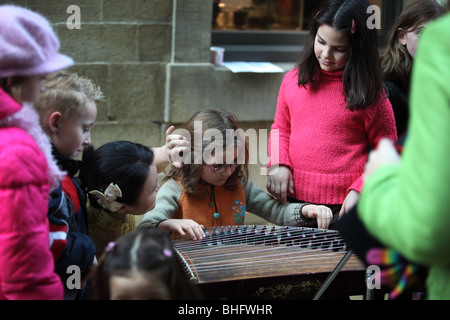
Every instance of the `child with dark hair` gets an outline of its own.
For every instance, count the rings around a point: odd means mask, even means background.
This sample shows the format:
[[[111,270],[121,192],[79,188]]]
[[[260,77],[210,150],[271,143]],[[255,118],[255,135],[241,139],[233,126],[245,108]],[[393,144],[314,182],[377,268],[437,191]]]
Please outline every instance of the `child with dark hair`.
[[[155,209],[145,214],[138,228],[160,228],[178,235],[189,234],[193,240],[204,238],[204,227],[235,225],[244,225],[246,212],[251,212],[277,225],[314,226],[321,228],[327,228],[331,220],[331,210],[324,206],[317,206],[304,203],[284,204],[279,201],[253,183],[248,177],[248,169],[249,155],[248,144],[239,127],[235,116],[224,110],[205,109],[196,113],[182,126],[178,129],[181,135],[185,135],[191,146],[191,152],[183,155],[183,167],[179,168],[173,167],[166,177],[165,182],[158,192]]]
[[[135,230],[135,215],[141,215],[152,209],[155,204],[156,193],[158,190],[156,160],[153,151],[149,148],[140,144],[124,141],[115,141],[103,145],[96,150],[91,146],[84,148],[79,178],[85,191],[88,195],[88,216],[89,234],[94,242],[97,249],[97,258],[101,255],[107,243],[115,240],[126,233]]]
[[[369,148],[374,148],[382,137],[388,137],[397,141],[397,135],[392,107],[383,89],[378,50],[376,29],[368,28],[367,22],[370,17],[368,10],[370,2],[366,0],[328,0],[317,13],[312,23],[302,56],[297,67],[286,74],[280,88],[275,117],[269,142],[270,146],[269,150],[276,150],[270,157],[267,187],[268,191],[284,202],[290,197],[290,201],[298,201],[326,205],[333,210],[334,218],[332,224],[357,202],[362,187],[364,166],[367,160]]]
[[[61,169],[68,173],[58,187],[51,192],[49,204],[50,236],[50,247],[55,259],[55,269],[65,284],[72,273],[67,273],[67,268],[72,265],[78,265],[83,274],[88,275],[95,260],[95,249],[94,244],[88,235],[88,223],[85,192],[81,188],[77,174],[80,167],[80,161],[76,159],[82,151],[82,147],[91,146],[91,130],[95,123],[97,114],[97,103],[103,99],[103,93],[91,80],[71,72],[64,71],[47,75],[45,83],[45,91],[39,97],[35,105],[40,117],[41,126],[50,139],[52,146],[53,155]],[[171,133],[174,129],[172,125],[166,132],[166,145],[154,149],[156,157],[156,165],[160,171],[168,165],[171,154],[183,149],[183,141]],[[89,293],[87,289],[79,290],[70,288],[65,285],[65,299],[86,298]]]
[[[174,250],[168,234],[163,231],[154,229],[136,231],[123,236],[116,241],[108,243],[93,276],[94,293],[93,298],[99,300],[192,300],[201,298],[199,291],[189,280],[184,273]]]

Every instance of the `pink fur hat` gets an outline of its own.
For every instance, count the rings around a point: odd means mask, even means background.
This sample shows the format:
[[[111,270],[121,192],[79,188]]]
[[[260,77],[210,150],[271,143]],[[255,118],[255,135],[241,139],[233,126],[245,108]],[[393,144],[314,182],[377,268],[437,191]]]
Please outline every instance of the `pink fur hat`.
[[[60,45],[58,39],[48,21],[42,16],[32,11],[18,6],[10,5],[0,5],[0,78],[6,78],[12,76],[20,76],[43,75],[61,70],[73,65],[73,60],[69,57],[59,53],[58,52]]]

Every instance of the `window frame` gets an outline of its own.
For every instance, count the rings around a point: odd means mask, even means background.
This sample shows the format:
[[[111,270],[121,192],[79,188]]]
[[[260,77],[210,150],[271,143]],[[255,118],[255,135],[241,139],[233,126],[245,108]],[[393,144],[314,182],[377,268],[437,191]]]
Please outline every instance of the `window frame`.
[[[211,46],[225,48],[224,61],[234,61],[269,62],[277,63],[288,62],[297,62],[304,47],[304,44],[308,31],[270,30],[222,30],[212,29],[211,34]],[[396,0],[394,1],[382,1],[381,10],[381,17],[382,25],[379,31],[379,43],[380,47],[385,46],[385,39],[389,29],[403,10],[403,0]]]

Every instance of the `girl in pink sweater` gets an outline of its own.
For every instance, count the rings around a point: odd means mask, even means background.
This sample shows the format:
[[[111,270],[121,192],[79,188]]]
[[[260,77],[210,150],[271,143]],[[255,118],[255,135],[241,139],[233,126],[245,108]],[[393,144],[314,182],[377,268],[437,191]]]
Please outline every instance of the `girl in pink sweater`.
[[[370,27],[369,0],[329,0],[317,14],[312,24],[302,57],[297,67],[286,74],[280,88],[275,117],[271,133],[269,150],[277,150],[270,155],[267,190],[284,202],[288,200],[327,205],[333,210],[335,220],[353,206],[358,200],[363,181],[362,176],[370,147],[374,148],[382,136],[397,140],[397,135],[392,107],[384,92],[381,76],[376,29]]]

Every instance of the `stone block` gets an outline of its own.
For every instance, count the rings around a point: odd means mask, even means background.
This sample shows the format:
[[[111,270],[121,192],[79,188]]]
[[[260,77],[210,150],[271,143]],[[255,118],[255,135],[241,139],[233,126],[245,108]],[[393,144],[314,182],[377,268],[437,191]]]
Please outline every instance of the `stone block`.
[[[105,101],[97,102],[97,122],[105,121],[109,120],[108,115],[109,114],[108,107],[110,98],[109,77],[110,74],[109,69],[109,65],[105,64],[91,65],[76,64],[76,65],[68,69],[70,72],[74,72],[81,76],[88,78],[96,85],[99,86],[105,97]]]
[[[110,0],[106,1],[103,1],[103,21],[108,22],[114,21],[127,22],[141,22],[145,23],[152,22],[171,22],[172,18],[172,1],[164,0],[129,0],[125,1],[121,0]]]
[[[137,25],[115,24],[84,24],[81,29],[68,29],[66,25],[57,25],[55,28],[61,43],[61,52],[73,57],[75,61],[79,63],[88,62],[102,62],[107,61],[111,63],[116,62],[136,62],[138,57],[137,50]]]
[[[175,47],[174,62],[210,62],[210,53],[209,49],[211,45],[211,18],[205,19],[205,17],[211,17],[212,9],[212,1],[196,0],[191,0],[187,1],[176,1],[177,8],[176,9],[175,26],[174,24],[175,32]]]
[[[97,122],[95,126],[92,129],[91,133],[92,145],[96,148],[108,142],[121,140],[125,140],[145,145],[151,147],[159,147],[164,143],[165,135],[162,135],[159,124],[148,122]]]
[[[224,68],[215,68],[213,74],[214,92],[213,101],[219,102],[219,106],[230,111],[236,115],[240,121],[272,121],[274,118],[279,88],[285,73],[233,73]]]
[[[193,66],[187,65],[170,65],[170,86],[169,109],[169,118],[167,119],[169,123],[183,123],[198,110],[216,107],[211,102],[212,95],[210,91],[214,90],[212,84],[212,73],[213,69],[212,65]]]
[[[172,31],[172,27],[169,25],[143,25],[139,27],[139,61],[148,61],[169,62],[171,59]]]
[[[111,75],[110,79],[111,83],[110,100],[110,120],[117,121],[147,121],[162,122],[164,118],[165,84],[165,65],[157,64],[125,64],[111,65]]]

